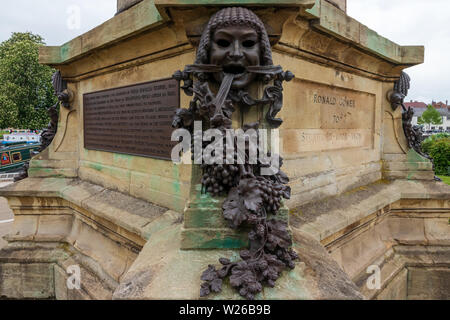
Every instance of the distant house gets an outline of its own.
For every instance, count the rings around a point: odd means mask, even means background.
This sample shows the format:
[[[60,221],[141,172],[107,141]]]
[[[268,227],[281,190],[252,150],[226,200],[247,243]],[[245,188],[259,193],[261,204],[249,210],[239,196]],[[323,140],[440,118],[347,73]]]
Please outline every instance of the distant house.
[[[443,123],[440,125],[425,125],[425,130],[431,130],[446,131],[450,132],[450,107],[447,100],[445,103],[432,101],[431,105],[439,112],[443,119]],[[423,102],[415,101],[411,101],[409,102],[405,102],[405,108],[412,107],[414,111],[414,116],[412,122],[413,126],[418,124],[418,118],[426,111],[428,104]]]

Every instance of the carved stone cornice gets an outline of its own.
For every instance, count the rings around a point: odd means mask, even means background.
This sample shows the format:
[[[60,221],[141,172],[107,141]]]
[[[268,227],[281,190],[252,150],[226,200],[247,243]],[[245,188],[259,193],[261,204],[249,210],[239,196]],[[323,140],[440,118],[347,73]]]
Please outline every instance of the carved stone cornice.
[[[348,16],[343,12],[326,2],[322,1],[319,11],[315,8],[303,12],[298,16],[290,19],[284,24],[282,37],[273,50],[276,51],[298,56],[310,61],[331,66],[337,69],[361,75],[379,80],[392,82],[397,80],[402,70],[417,64],[423,63],[424,55],[424,46],[400,46],[380,36],[373,31]]]

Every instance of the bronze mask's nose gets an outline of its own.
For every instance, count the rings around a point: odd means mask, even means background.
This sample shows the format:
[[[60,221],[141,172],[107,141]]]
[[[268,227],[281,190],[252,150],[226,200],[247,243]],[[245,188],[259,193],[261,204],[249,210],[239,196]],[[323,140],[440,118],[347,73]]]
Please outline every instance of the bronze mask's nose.
[[[243,58],[243,54],[241,44],[239,40],[236,40],[233,42],[232,49],[231,53],[229,57],[235,61],[237,61]]]

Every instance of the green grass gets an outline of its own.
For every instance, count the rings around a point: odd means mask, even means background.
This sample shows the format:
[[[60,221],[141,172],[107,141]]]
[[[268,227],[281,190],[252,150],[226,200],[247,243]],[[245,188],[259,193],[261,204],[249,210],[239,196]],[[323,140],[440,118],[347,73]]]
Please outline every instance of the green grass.
[[[441,180],[442,178],[442,181],[448,185],[450,185],[450,176],[438,176]]]
[[[0,139],[3,139],[3,135],[5,134],[9,134],[9,131],[1,131],[0,129]]]

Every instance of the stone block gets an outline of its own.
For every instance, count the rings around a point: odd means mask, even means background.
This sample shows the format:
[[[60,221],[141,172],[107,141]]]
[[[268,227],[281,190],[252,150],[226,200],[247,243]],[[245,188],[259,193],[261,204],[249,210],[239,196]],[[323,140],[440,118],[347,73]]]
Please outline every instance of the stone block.
[[[431,162],[411,162],[413,163],[405,162],[385,162],[384,165],[385,169],[391,171],[428,171],[433,170]]]
[[[425,236],[427,239],[429,245],[450,245],[450,226],[449,219],[445,218],[440,219],[424,219],[425,231]]]
[[[434,176],[435,176],[433,171],[387,171],[384,176],[388,179],[393,180],[398,179],[417,180],[421,180],[430,181],[434,180]]]
[[[332,170],[329,171],[316,173],[317,174],[310,174],[299,178],[290,182],[290,185],[292,189],[292,194],[300,194],[305,192],[332,184],[336,182],[336,173]]]
[[[406,162],[407,160],[407,155],[403,153],[384,153],[382,159],[388,162]]]
[[[182,223],[183,219],[183,214],[173,211],[168,210],[161,217],[154,220],[148,224],[144,228],[143,226],[142,237],[148,241],[154,234],[172,225]]]
[[[130,195],[176,211],[182,212],[189,197],[190,184],[173,179],[169,179],[156,175],[151,175],[135,172],[131,172]]]
[[[128,259],[130,255],[128,249],[123,246],[119,243],[114,241],[107,237],[97,230],[96,230],[85,224],[80,224],[79,232],[76,236],[72,235],[76,240],[73,246],[83,254],[93,259],[114,279],[118,281],[128,266]]]
[[[450,268],[440,268],[436,267],[430,268],[420,268],[410,267],[409,269],[408,284],[408,300],[450,300]]]
[[[355,277],[366,269],[366,267],[372,263],[376,259],[384,254],[389,249],[376,232],[373,228],[366,231],[342,245],[340,248],[336,249],[341,251],[342,266],[344,270],[351,278]]]
[[[72,258],[65,261],[59,265],[55,265],[55,294],[57,300],[110,300],[112,296],[112,290],[107,287],[105,282],[102,282],[102,278],[101,274],[95,274],[85,268],[81,261]],[[74,265],[80,267],[80,289],[74,288],[69,288],[67,285],[67,281],[70,275],[65,270]]]
[[[73,218],[71,215],[44,215],[39,217],[39,223],[35,237],[34,241],[64,241],[70,232],[71,231]]]
[[[67,274],[64,269],[57,265],[54,266],[55,296],[56,300],[68,300],[68,290],[66,280],[67,282]]]
[[[2,223],[4,224],[0,224],[0,251],[5,245],[6,247],[7,243],[3,238],[6,235],[10,232],[13,225],[13,223]]]
[[[96,163],[88,161],[80,161],[79,176],[82,179],[104,187],[109,189],[114,190],[125,193],[129,193],[130,189],[130,185],[131,173],[127,170],[110,166],[105,165],[100,163]]]
[[[12,239],[29,240],[33,240],[38,228],[38,222],[39,218],[38,216],[16,215],[13,225],[8,237]]]
[[[34,178],[58,177],[61,178],[74,178],[78,177],[78,171],[77,169],[69,168],[48,168],[32,167],[34,168],[29,168],[28,173],[29,177]]]
[[[426,237],[424,232],[425,228],[424,223],[424,219],[418,219],[410,218],[408,219],[404,218],[400,218],[393,217],[389,218],[388,227],[390,231],[390,238],[401,244],[427,244],[428,241]]]
[[[115,225],[123,228],[138,235],[139,235],[143,227],[154,219],[160,217],[166,210],[166,209],[148,202],[134,198],[124,194],[109,190],[104,191],[95,195],[84,201],[82,205],[84,209],[93,214],[106,220],[105,223]]]
[[[406,300],[407,298],[408,271],[405,267],[384,289],[383,289],[376,299],[379,300]]]
[[[83,201],[105,190],[105,188],[99,185],[95,185],[84,181],[79,181],[78,183],[68,186],[60,191],[62,197],[66,200],[82,208]]]
[[[329,197],[337,195],[338,193],[337,184],[331,184],[326,186],[315,189],[299,194],[295,194],[291,195],[291,199],[286,201],[286,205],[291,208],[295,208],[308,203],[319,200]]]
[[[54,282],[53,265],[48,263],[29,263],[25,264],[9,263],[0,264],[0,297],[4,297],[12,299],[48,299],[54,297]]]

